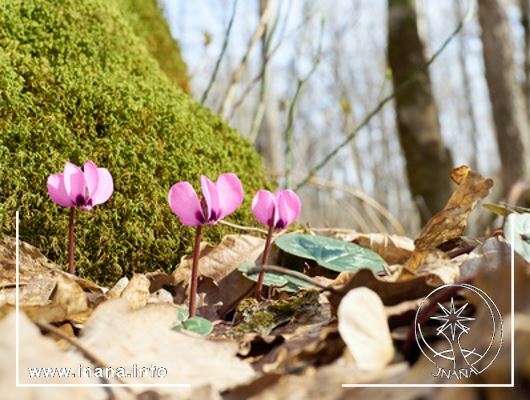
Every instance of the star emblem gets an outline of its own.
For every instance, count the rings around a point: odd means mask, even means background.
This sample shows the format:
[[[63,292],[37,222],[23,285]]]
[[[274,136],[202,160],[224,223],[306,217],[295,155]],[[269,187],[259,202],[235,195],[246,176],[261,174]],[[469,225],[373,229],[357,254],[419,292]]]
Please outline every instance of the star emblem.
[[[451,298],[451,303],[449,308],[444,307],[440,302],[438,305],[442,311],[444,315],[439,315],[429,318],[443,322],[441,326],[437,328],[437,335],[441,335],[444,331],[449,330],[451,338],[454,342],[458,328],[465,333],[469,332],[470,328],[464,325],[463,323],[469,321],[475,320],[475,318],[465,317],[461,315],[468,305],[466,302],[461,308],[456,309],[453,298]]]

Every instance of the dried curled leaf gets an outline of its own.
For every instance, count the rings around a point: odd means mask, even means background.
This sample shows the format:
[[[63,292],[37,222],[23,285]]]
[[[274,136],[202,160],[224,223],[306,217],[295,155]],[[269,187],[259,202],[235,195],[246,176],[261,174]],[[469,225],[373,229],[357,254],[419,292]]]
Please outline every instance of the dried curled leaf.
[[[418,237],[414,242],[416,249],[407,262],[407,267],[414,270],[422,263],[428,252],[436,248],[446,242],[461,236],[466,228],[468,216],[481,199],[485,198],[489,193],[494,183],[492,179],[488,179],[484,178],[479,174],[473,171],[467,166],[463,165],[452,170],[451,174],[451,178],[458,186],[448,201],[444,209],[436,214],[429,220],[420,233]]]

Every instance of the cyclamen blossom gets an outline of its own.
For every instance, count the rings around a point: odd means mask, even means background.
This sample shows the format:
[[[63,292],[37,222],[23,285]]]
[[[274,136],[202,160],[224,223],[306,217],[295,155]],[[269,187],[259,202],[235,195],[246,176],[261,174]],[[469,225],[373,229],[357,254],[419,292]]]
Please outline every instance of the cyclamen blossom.
[[[297,194],[291,190],[278,191],[274,194],[266,190],[259,190],[254,197],[252,204],[252,210],[254,215],[258,221],[267,226],[277,229],[283,229],[289,225],[298,218],[301,210],[301,201]]]
[[[105,202],[109,199],[113,192],[113,180],[109,171],[105,168],[98,168],[94,162],[89,160],[84,165],[83,170],[69,162],[65,165],[63,173],[59,173],[50,175],[47,181],[47,187],[50,198],[57,204],[62,207],[75,207],[85,211]]]
[[[234,212],[242,203],[244,195],[241,183],[236,175],[231,173],[226,173],[219,176],[215,184],[207,176],[201,176],[202,199],[200,199],[189,182],[178,182],[171,187],[168,196],[168,202],[171,209],[178,217],[182,224],[196,228],[192,269],[190,280],[189,305],[189,317],[195,316],[196,310],[197,291],[199,267],[200,246],[203,226],[216,224],[219,220]]]
[[[207,176],[201,176],[202,201],[201,201],[190,183],[186,182],[179,182],[173,185],[169,191],[168,200],[171,209],[178,217],[182,224],[192,227],[207,225],[213,225],[239,208],[243,200],[244,195],[241,183],[236,175],[232,173],[226,173],[219,176],[215,184]]]

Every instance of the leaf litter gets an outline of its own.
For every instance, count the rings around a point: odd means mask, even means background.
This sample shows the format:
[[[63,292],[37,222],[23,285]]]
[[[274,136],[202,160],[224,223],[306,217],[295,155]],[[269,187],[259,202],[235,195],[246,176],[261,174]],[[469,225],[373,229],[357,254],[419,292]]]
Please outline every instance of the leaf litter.
[[[276,266],[276,279],[266,281],[269,296],[260,302],[251,295],[255,284],[249,270],[258,265],[265,240],[251,235],[228,235],[216,246],[201,244],[197,319],[187,319],[187,296],[192,259],[185,256],[173,274],[158,272],[123,277],[110,289],[66,273],[27,243],[21,243],[20,287],[21,369],[35,365],[57,366],[94,365],[87,353],[107,366],[155,366],[167,369],[164,377],[124,378],[129,383],[191,383],[191,388],[160,387],[156,388],[110,389],[115,398],[176,398],[235,399],[314,398],[337,399],[347,398],[349,392],[341,387],[341,383],[436,383],[440,380],[432,375],[432,365],[411,346],[411,328],[420,301],[434,289],[445,284],[471,280],[490,294],[502,314],[509,331],[510,293],[510,242],[515,248],[516,298],[516,362],[519,379],[530,379],[527,366],[530,360],[524,346],[530,344],[530,284],[526,230],[528,214],[520,208],[507,218],[504,235],[473,239],[463,237],[469,215],[481,200],[487,196],[494,183],[464,166],[453,170],[452,177],[457,187],[446,206],[427,223],[416,239],[380,233],[363,234],[350,230],[326,228],[306,235],[287,234],[273,250],[269,263]],[[0,364],[0,390],[7,394],[14,383],[14,345],[15,244],[13,238],[5,238],[0,241],[0,346],[4,356]],[[498,383],[510,378],[508,350],[484,375],[463,381]],[[75,388],[75,393],[54,387],[53,398],[100,398],[110,394],[102,389]],[[467,299],[474,307],[476,329],[465,339],[485,346],[480,331],[486,317],[486,310],[471,297]],[[371,398],[401,398],[403,393],[382,388],[369,391]],[[25,388],[17,392],[20,398],[46,398],[37,389]],[[432,392],[415,389],[407,394],[431,398]],[[509,349],[511,332],[506,332],[503,348]],[[439,389],[438,398],[448,397],[449,389]],[[517,234],[514,244],[508,234],[512,227]],[[351,265],[345,252],[351,252]]]

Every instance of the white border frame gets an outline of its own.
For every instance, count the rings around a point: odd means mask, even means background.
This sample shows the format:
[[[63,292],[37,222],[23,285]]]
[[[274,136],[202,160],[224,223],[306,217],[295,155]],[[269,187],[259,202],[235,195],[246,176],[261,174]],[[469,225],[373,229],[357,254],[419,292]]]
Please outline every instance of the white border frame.
[[[515,388],[515,367],[514,363],[515,343],[515,323],[514,300],[514,275],[515,253],[513,244],[510,244],[511,250],[511,314],[510,318],[511,332],[511,383],[507,384],[379,384],[375,383],[341,384],[342,388],[368,388],[372,387],[395,388],[428,388],[451,387],[479,387]],[[511,235],[512,239],[511,243],[514,243],[515,234],[514,229],[515,224],[512,225]]]
[[[99,384],[38,384],[33,384],[29,383],[21,384],[20,382],[19,337],[19,267],[19,217],[19,212],[16,210],[16,269],[15,286],[16,323],[16,387],[77,387],[133,387],[137,388],[144,387],[148,388],[161,387],[191,388],[191,384],[187,383],[166,384],[162,383],[159,384],[153,383],[111,384],[113,383]]]

